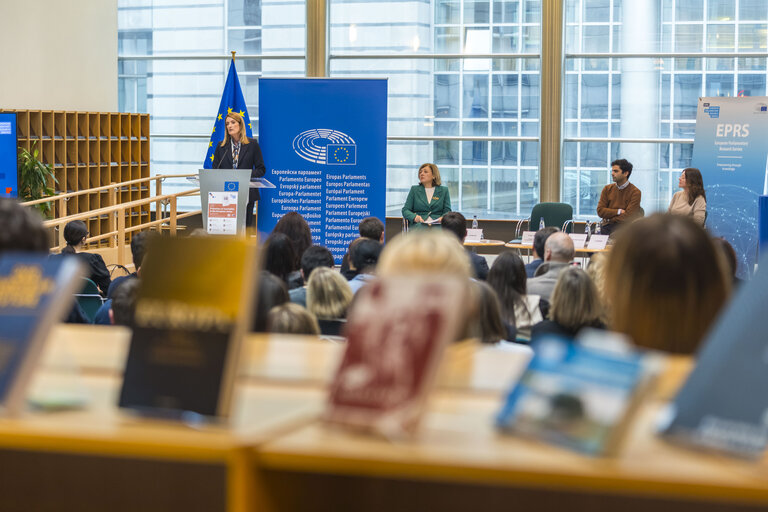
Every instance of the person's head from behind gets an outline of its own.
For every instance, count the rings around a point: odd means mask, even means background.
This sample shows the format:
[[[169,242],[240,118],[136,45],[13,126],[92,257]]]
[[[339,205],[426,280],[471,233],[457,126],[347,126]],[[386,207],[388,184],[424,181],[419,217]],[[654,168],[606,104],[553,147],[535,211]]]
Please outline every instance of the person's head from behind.
[[[130,245],[131,249],[132,257],[135,269],[138,272],[142,264],[146,251],[147,237],[150,236],[148,232],[139,232],[133,234]]]
[[[67,246],[61,251],[65,253],[74,253],[76,248],[81,247],[85,242],[89,234],[86,224],[82,221],[78,220],[74,220],[66,224],[64,228],[64,238]]]
[[[535,234],[533,244],[533,253],[534,257],[539,259],[543,259],[544,255],[545,245],[547,239],[554,233],[559,231],[559,228],[553,226],[549,226],[538,230]]]
[[[296,334],[299,335],[320,335],[320,330],[319,325],[316,317],[305,308],[298,304],[290,302],[285,303],[274,307],[269,311],[267,322],[267,331],[271,333]]]
[[[323,267],[333,268],[335,264],[333,256],[331,252],[326,247],[317,245],[313,245],[306,250],[302,256],[301,261],[301,270],[304,281],[306,282],[316,268]]]
[[[357,273],[373,273],[378,262],[382,249],[382,245],[378,242],[374,240],[366,238],[358,238],[350,244],[349,250],[350,254],[350,266],[359,272]]]
[[[264,245],[264,269],[270,272],[284,281],[287,281],[289,274],[298,269],[295,265],[296,260],[294,247],[289,238],[284,233],[272,233],[267,239]]]
[[[719,237],[713,238],[713,242],[717,248],[721,251],[726,263],[726,270],[730,278],[735,278],[737,273],[738,265],[738,261],[736,253],[733,247],[725,238]]]
[[[353,298],[352,292],[346,280],[339,272],[325,267],[316,268],[310,277],[307,286],[307,309],[321,320],[328,320],[346,317],[347,309]]]
[[[507,330],[502,320],[501,307],[497,294],[492,287],[485,282],[472,279],[471,284],[472,294],[474,298],[473,302],[476,304],[474,313],[469,321],[469,336],[475,337],[482,343],[493,344],[507,338]]]
[[[45,230],[41,216],[35,210],[20,205],[15,199],[0,198],[0,238],[0,254],[9,251],[40,252],[48,252],[49,247],[47,234]]]
[[[605,288],[605,276],[608,258],[608,253],[604,252],[596,253],[591,256],[586,271],[593,283],[595,287],[603,309],[603,314],[602,319],[605,320],[608,316],[608,308],[609,304],[606,297]]]
[[[575,252],[573,241],[566,233],[560,232],[555,232],[548,237],[544,245],[544,249],[543,260],[549,262],[567,263],[573,260]]]
[[[360,237],[375,240],[383,243],[385,227],[382,221],[375,217],[367,217],[359,223],[359,231]]]
[[[595,286],[588,274],[583,270],[576,267],[570,267],[565,269],[560,273],[551,297],[550,318],[567,329],[574,332],[584,326],[593,326],[601,322],[602,314],[602,306]]]
[[[695,351],[710,325],[726,301],[730,291],[730,281],[722,255],[704,230],[688,217],[664,214],[656,214],[631,224],[618,236],[611,252],[606,271],[606,295],[611,306],[610,325],[612,329],[629,335],[638,346],[678,353],[691,353]]]
[[[432,231],[397,235],[392,241],[387,243],[382,252],[377,269],[377,273],[380,277],[420,274],[441,274],[468,279],[472,274],[469,259],[464,249],[455,236],[443,233],[439,230]]]
[[[280,218],[275,227],[272,233],[283,233],[288,237],[293,245],[296,259],[294,269],[298,269],[304,252],[308,248],[312,245],[312,236],[310,228],[303,216],[296,212],[288,212]]]
[[[110,319],[114,325],[120,325],[129,327],[133,327],[134,323],[136,304],[140,287],[140,283],[139,279],[127,279],[120,284],[113,293],[110,314]]]
[[[453,233],[462,243],[467,235],[466,219],[460,212],[449,212],[444,214],[441,220],[441,228],[447,232]]]
[[[259,278],[255,314],[252,323],[252,331],[257,332],[266,332],[267,318],[269,311],[274,307],[288,302],[290,298],[285,283],[275,275],[267,271],[261,271]]]
[[[523,298],[526,294],[527,276],[524,263],[517,253],[510,251],[504,251],[496,258],[488,273],[487,282],[496,293],[501,303],[503,320],[515,326],[515,315],[514,310],[515,306],[523,306]]]
[[[611,175],[614,182],[618,184],[622,184],[629,179],[633,169],[633,165],[628,160],[624,159],[618,159],[611,162]]]

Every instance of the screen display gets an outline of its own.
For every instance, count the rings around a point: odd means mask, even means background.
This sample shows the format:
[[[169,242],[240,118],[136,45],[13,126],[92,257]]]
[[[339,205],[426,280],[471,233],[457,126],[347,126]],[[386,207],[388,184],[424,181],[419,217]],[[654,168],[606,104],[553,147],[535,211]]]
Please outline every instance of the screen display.
[[[18,156],[17,141],[17,126],[15,113],[0,113],[0,197],[18,197],[18,179],[17,160]]]

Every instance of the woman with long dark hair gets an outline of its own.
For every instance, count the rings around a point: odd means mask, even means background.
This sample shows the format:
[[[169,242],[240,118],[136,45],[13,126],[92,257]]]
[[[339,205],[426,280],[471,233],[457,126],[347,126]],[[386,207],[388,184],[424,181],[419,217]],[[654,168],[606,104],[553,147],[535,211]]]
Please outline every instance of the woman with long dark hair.
[[[529,338],[532,325],[542,321],[548,309],[548,303],[538,295],[526,295],[527,277],[524,264],[520,256],[513,252],[508,251],[500,254],[494,262],[488,274],[487,283],[495,290],[501,304],[502,312],[502,318],[508,325],[516,328],[518,337]]]
[[[679,180],[678,185],[682,190],[675,193],[669,207],[668,212],[673,214],[689,216],[700,226],[704,226],[706,215],[706,195],[704,190],[703,181],[700,170],[696,168],[687,168],[682,171]]]
[[[280,218],[272,232],[275,233],[281,233],[286,235],[290,240],[293,246],[296,260],[294,263],[296,269],[300,268],[301,259],[306,249],[313,245],[312,240],[312,236],[310,228],[303,216],[296,212],[288,212]]]
[[[289,290],[295,288],[302,286],[301,276],[296,263],[294,247],[289,237],[282,233],[273,232],[267,239],[264,245],[264,270],[272,273],[284,282]]]
[[[92,280],[98,287],[102,295],[106,296],[111,280],[109,272],[101,255],[92,253],[84,252],[86,240],[89,234],[86,224],[82,221],[77,220],[67,223],[64,229],[64,238],[66,242],[66,246],[61,250],[62,254],[76,254],[87,265],[89,272],[88,278]]]

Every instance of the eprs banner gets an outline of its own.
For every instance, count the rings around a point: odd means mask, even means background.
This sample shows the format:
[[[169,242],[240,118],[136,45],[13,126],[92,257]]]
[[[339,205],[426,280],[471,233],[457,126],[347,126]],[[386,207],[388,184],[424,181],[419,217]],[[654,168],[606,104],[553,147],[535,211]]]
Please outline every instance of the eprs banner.
[[[385,221],[386,168],[387,79],[281,79],[261,78],[259,82],[259,141],[267,168],[266,179],[275,184],[277,189],[265,189],[258,206],[258,230],[267,233],[271,232],[278,220],[287,212],[296,211],[307,219],[313,234],[313,243],[327,246],[339,264],[350,242],[359,236],[358,223],[366,217],[373,216]]]
[[[768,97],[713,97],[699,99],[696,122],[696,128],[692,166],[700,169],[703,178],[707,202],[707,228],[713,235],[725,237],[733,246],[739,261],[738,276],[743,278],[750,274],[756,262],[758,239],[758,198],[764,189],[768,151]]]

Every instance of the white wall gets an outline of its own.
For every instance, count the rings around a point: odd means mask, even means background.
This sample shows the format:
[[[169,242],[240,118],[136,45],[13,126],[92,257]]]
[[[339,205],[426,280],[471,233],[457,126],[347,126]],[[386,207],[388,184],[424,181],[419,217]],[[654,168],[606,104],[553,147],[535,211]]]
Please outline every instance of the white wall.
[[[117,111],[117,0],[0,0],[0,108],[13,109],[75,110],[82,111]]]

